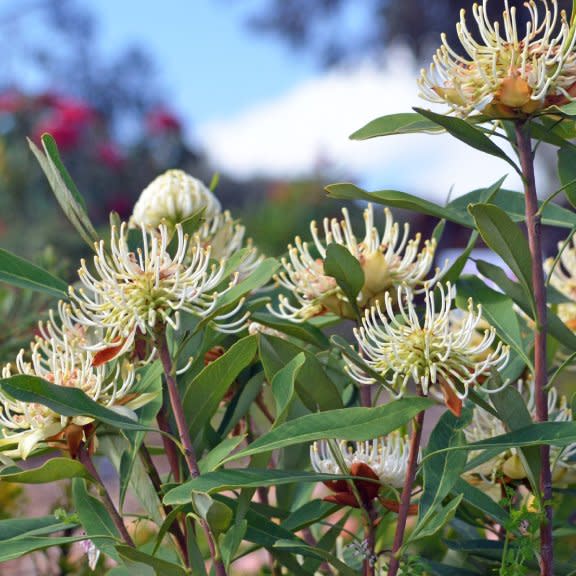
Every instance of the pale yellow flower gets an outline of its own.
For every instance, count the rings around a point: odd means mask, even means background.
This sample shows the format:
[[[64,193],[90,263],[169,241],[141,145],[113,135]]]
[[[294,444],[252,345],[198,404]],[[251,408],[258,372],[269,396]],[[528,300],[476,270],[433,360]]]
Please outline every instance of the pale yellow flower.
[[[384,309],[378,303],[364,314],[361,328],[353,330],[361,353],[368,367],[385,377],[390,388],[399,396],[404,394],[409,381],[418,383],[424,395],[428,395],[430,387],[438,385],[444,394],[448,407],[458,414],[461,408],[461,401],[467,397],[470,387],[479,387],[489,376],[492,370],[501,370],[508,363],[509,347],[499,342],[494,346],[496,334],[494,328],[490,327],[483,331],[482,337],[478,339],[477,327],[481,320],[481,306],[475,307],[471,299],[468,303],[468,308],[463,318],[454,324],[451,313],[453,298],[452,285],[437,284],[437,290],[427,290],[424,294],[425,309],[421,317],[417,310],[413,292],[405,287],[399,287],[395,303],[390,293],[385,294]],[[361,384],[374,383],[373,379],[348,360],[348,372]]]
[[[572,331],[576,331],[576,237],[572,237],[572,246],[567,246],[562,252],[559,261],[552,271],[553,258],[547,259],[544,265],[546,272],[550,275],[550,284],[567,297],[572,302],[559,303],[557,311],[558,315],[562,320]],[[563,242],[558,245],[559,250],[562,248]]]
[[[143,405],[154,397],[150,394],[132,395],[135,380],[133,367],[127,363],[94,367],[91,353],[72,347],[65,336],[62,340],[38,338],[31,346],[29,351],[21,350],[14,365],[8,364],[2,368],[2,379],[20,374],[39,377],[55,385],[82,390],[93,400],[106,407],[119,410],[124,413],[128,410]],[[67,430],[73,425],[79,429],[93,421],[91,417],[66,417],[41,404],[25,402],[15,400],[4,393],[0,391],[0,447],[6,447],[2,454],[6,456],[15,456],[25,459],[37,446],[63,441]]]
[[[334,456],[328,442],[324,441],[318,441],[313,443],[310,448],[310,459],[313,469],[319,473],[330,474],[348,474],[353,464],[363,463],[370,467],[383,485],[398,488],[402,487],[407,473],[409,454],[409,439],[395,432],[386,436],[362,442],[349,442],[342,440],[338,441],[337,445],[340,451],[340,456],[346,468],[342,470],[340,464]]]
[[[476,483],[480,480],[489,484],[497,483],[504,476],[517,480],[525,479],[527,475],[517,448],[512,448],[502,452],[493,458],[468,471],[465,476],[468,481]],[[508,432],[503,422],[485,410],[475,406],[472,423],[463,429],[468,443],[480,442]],[[576,478],[576,442],[563,448],[551,447],[552,477],[555,485],[573,482]],[[555,422],[569,422],[573,420],[572,411],[565,396],[560,396],[554,387],[548,390],[547,400],[548,404],[549,420]],[[518,383],[518,389],[524,398],[529,412],[535,419],[536,411],[534,380],[530,380],[526,383],[522,382]],[[475,458],[479,454],[472,451],[470,458]]]
[[[156,228],[161,224],[165,224],[170,228],[203,209],[205,218],[211,218],[217,215],[221,210],[220,202],[208,188],[199,180],[180,170],[173,169],[166,172],[155,179],[144,189],[134,207],[131,223],[137,227],[145,226],[148,230]]]
[[[204,317],[211,314],[216,308],[219,296],[226,292],[238,280],[236,275],[223,288],[224,262],[212,263],[210,247],[203,248],[198,237],[194,238],[191,243],[179,224],[175,226],[175,247],[169,252],[169,233],[167,227],[162,225],[154,231],[148,232],[142,227],[142,246],[133,251],[128,245],[128,226],[124,222],[119,230],[113,226],[109,246],[102,241],[95,246],[94,273],[89,270],[84,259],[78,273],[83,286],[77,290],[70,287],[71,304],[66,315],[74,322],[101,331],[101,341],[87,348],[97,350],[132,342],[137,333],[143,334],[161,324],[168,324],[176,330],[179,326],[181,310]],[[214,319],[222,330],[233,329],[237,321],[228,321],[232,312]]]
[[[365,280],[357,299],[358,306],[364,308],[383,298],[387,291],[401,284],[410,286],[417,291],[422,289],[426,281],[434,282],[441,272],[437,269],[433,278],[425,280],[432,267],[436,245],[435,240],[426,240],[421,248],[421,236],[417,233],[413,239],[409,239],[409,226],[406,222],[402,228],[393,219],[390,210],[385,208],[385,228],[380,232],[374,225],[373,207],[370,203],[364,212],[365,229],[363,238],[359,239],[354,234],[347,209],[342,209],[343,220],[324,218],[322,240],[315,220],[310,226],[313,243],[309,244],[296,237],[294,245],[289,245],[288,258],[282,258],[283,270],[275,279],[293,294],[293,301],[284,296],[279,297],[279,311],[269,308],[272,313],[295,322],[301,322],[320,314],[331,312],[342,317],[353,318],[353,312],[347,298],[334,279],[324,273],[324,260],[328,246],[334,243],[343,246],[359,261],[364,273]],[[318,256],[312,254],[313,249]]]
[[[575,33],[564,11],[559,12],[557,0],[530,0],[524,3],[529,13],[528,23],[521,28],[516,18],[516,9],[505,0],[502,18],[503,26],[497,21],[490,22],[487,11],[488,0],[484,0],[481,4],[473,4],[472,13],[479,32],[475,35],[468,30],[465,9],[461,10],[460,21],[457,25],[458,37],[467,56],[463,56],[449,46],[445,34],[428,71],[422,70],[419,82],[422,96],[429,101],[447,104],[458,116],[466,116],[475,111],[494,116],[509,116],[531,114],[551,105],[566,103],[574,99],[576,75]]]

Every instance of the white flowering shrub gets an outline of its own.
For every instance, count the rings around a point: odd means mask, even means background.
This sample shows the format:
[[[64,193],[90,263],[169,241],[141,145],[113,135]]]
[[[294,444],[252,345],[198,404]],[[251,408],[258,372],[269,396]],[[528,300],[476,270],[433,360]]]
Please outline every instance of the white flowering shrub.
[[[94,255],[80,262],[70,285],[44,269],[1,249],[0,280],[39,293],[51,304],[46,311],[34,306],[39,326],[27,344],[0,368],[0,481],[15,484],[68,483],[71,500],[54,516],[0,520],[0,562],[53,549],[67,573],[204,575],[247,574],[480,575],[573,574],[574,492],[576,481],[576,428],[571,397],[576,359],[576,169],[576,57],[575,16],[559,11],[556,0],[528,0],[528,24],[522,30],[506,0],[500,22],[489,21],[486,0],[471,13],[479,29],[473,33],[463,12],[458,28],[462,49],[443,44],[419,83],[424,98],[448,106],[446,115],[423,109],[380,117],[353,134],[356,140],[418,132],[447,132],[466,145],[499,158],[522,177],[522,191],[488,183],[444,207],[407,193],[391,191],[366,192],[347,182],[327,186],[328,197],[351,201],[340,217],[311,223],[309,237],[296,237],[279,259],[264,256],[246,235],[245,227],[221,206],[217,193],[190,175],[175,170],[159,176],[142,193],[127,223],[111,213],[109,230],[96,231],[50,135],[42,136],[43,151],[30,144],[63,210]],[[533,160],[542,141],[558,148],[559,190],[536,192]],[[468,245],[453,262],[437,262],[447,220],[469,229]],[[423,238],[392,215],[397,207],[438,219],[432,238]],[[476,275],[462,274],[473,249],[482,242],[500,258],[502,267],[476,259]],[[565,238],[555,254],[544,254],[541,242],[549,227],[560,228]],[[364,229],[353,226],[352,211],[363,211]],[[101,473],[104,466],[115,467],[118,485]],[[251,570],[244,561],[258,557],[261,563]],[[564,196],[568,209],[551,201]],[[501,140],[511,144],[510,154],[500,147]],[[23,337],[15,324],[13,340]]]

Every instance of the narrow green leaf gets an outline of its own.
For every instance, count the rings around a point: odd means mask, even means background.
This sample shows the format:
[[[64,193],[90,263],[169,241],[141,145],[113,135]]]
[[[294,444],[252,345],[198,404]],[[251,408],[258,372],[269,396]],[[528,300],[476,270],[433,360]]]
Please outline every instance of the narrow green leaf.
[[[243,297],[268,283],[281,265],[275,258],[266,258],[248,277],[232,288],[221,297],[218,302],[218,310],[235,303]]]
[[[3,541],[1,542],[0,551],[0,563],[16,559],[36,551],[45,550],[52,547],[67,545],[88,539],[84,536],[65,537],[24,537]],[[93,541],[97,545],[100,540],[94,537]]]
[[[49,460],[39,467],[8,474],[0,474],[0,481],[27,484],[43,484],[71,478],[82,478],[93,481],[93,479],[82,463],[68,458],[61,458],[57,457]]]
[[[295,357],[303,353],[306,360],[299,370],[295,380],[297,394],[304,404],[310,411],[323,410],[328,410],[342,407],[342,402],[339,390],[326,374],[320,362],[315,355],[291,342],[275,337],[267,335],[260,335],[259,342],[260,357],[268,380],[272,381],[276,373],[280,370]]]
[[[244,519],[236,523],[224,534],[220,536],[219,541],[221,556],[226,568],[229,569],[231,563],[246,533],[248,525],[247,521]]]
[[[295,385],[295,380],[299,373],[301,368],[305,362],[305,357],[304,353],[299,353],[283,368],[276,373],[271,383],[271,388],[276,404],[276,417],[274,427],[282,423],[286,418],[290,404],[294,395]]]
[[[507,387],[492,395],[492,403],[497,410],[500,417],[510,431],[521,429],[532,424],[533,420],[524,400],[518,390],[513,386],[507,386]],[[526,447],[519,451],[523,463],[526,470],[534,492],[539,493],[539,482],[541,465],[540,462],[540,450],[536,447]]]
[[[419,523],[404,544],[404,546],[417,540],[434,535],[437,532],[454,517],[457,509],[463,499],[463,495],[461,494],[444,506],[437,508],[434,514],[426,517],[426,522],[421,524]]]
[[[184,390],[183,401],[184,411],[188,418],[190,435],[193,440],[210,420],[218,408],[222,399],[231,385],[241,372],[253,361],[257,348],[257,338],[253,336],[247,336],[237,342],[219,358],[207,366],[189,383],[184,379],[183,386]]]
[[[84,480],[76,478],[72,482],[72,498],[75,509],[86,534],[91,540],[93,536],[103,536],[107,537],[93,542],[101,551],[117,561],[120,560],[117,552],[114,547],[121,539],[120,535],[104,505],[87,491]]]
[[[454,483],[453,492],[454,495],[462,494],[464,501],[471,505],[492,518],[500,524],[506,524],[509,520],[509,516],[506,511],[487,495],[461,478]]]
[[[425,460],[423,465],[424,489],[419,506],[419,519],[415,533],[419,526],[424,527],[437,512],[445,498],[451,491],[463,471],[467,460],[466,452],[450,451],[440,453]],[[465,412],[462,417],[458,418],[449,412],[445,412],[433,429],[425,454],[432,453],[442,448],[457,446],[464,443],[462,429],[469,424],[470,418],[469,412]]]
[[[532,361],[526,354],[519,323],[512,299],[506,295],[489,288],[481,279],[475,276],[465,276],[456,282],[457,294],[456,302],[459,308],[466,310],[468,306],[468,300],[472,299],[475,304],[482,306],[482,314],[489,324],[496,329],[499,337],[513,348],[528,366],[532,366]]]
[[[493,204],[476,204],[468,208],[473,217],[480,233],[485,243],[504,260],[518,279],[529,298],[533,303],[533,295],[531,287],[532,264],[527,240],[517,224],[515,224],[503,210]]]
[[[388,206],[399,208],[433,216],[440,219],[445,218],[448,220],[456,222],[465,226],[470,226],[470,218],[452,210],[448,207],[443,207],[416,196],[401,192],[392,190],[383,190],[371,192],[367,192],[352,184],[348,183],[337,183],[329,185],[325,188],[329,197],[337,199],[348,200],[360,200],[382,204]]]
[[[0,387],[4,393],[13,398],[24,402],[37,403],[46,406],[58,414],[69,417],[80,416],[88,416],[114,427],[122,429],[133,430],[155,429],[144,426],[112,410],[105,408],[91,399],[81,389],[61,386],[50,383],[38,377],[25,375],[17,375],[9,378],[0,379]]]
[[[46,293],[59,298],[67,298],[67,284],[62,280],[54,276],[40,267],[3,249],[0,249],[0,281],[22,288],[27,288],[32,290]]]
[[[223,469],[207,473],[182,484],[168,491],[164,498],[164,503],[168,505],[179,505],[191,502],[193,493],[211,494],[233,489],[277,486],[294,483],[311,482],[320,482],[348,477],[341,475],[330,475],[308,472],[250,468],[248,469]]]
[[[42,536],[68,529],[76,524],[63,522],[53,515],[49,516],[22,518],[13,518],[0,520],[0,541],[2,544],[0,551],[5,541],[18,538]]]
[[[324,439],[337,439],[361,441],[387,434],[403,425],[421,411],[435,404],[429,398],[405,397],[374,408],[362,408],[356,407],[334,410],[307,415],[287,422],[263,435],[245,449],[227,458],[224,462],[301,443]]]
[[[159,558],[146,553],[141,550],[125,545],[117,545],[116,548],[121,557],[130,561],[145,564],[152,567],[157,576],[186,576],[189,574],[187,570],[178,565]]]
[[[312,344],[319,348],[324,349],[329,347],[329,340],[320,329],[308,323],[299,324],[289,321],[280,319],[271,314],[260,312],[255,312],[250,316],[254,321],[277,330],[291,337],[296,338],[304,342]]]
[[[576,207],[576,183],[569,185],[568,184],[576,179],[576,152],[572,146],[566,146],[559,149],[557,154],[558,160],[558,173],[560,182],[562,186],[566,186],[564,190],[564,194],[572,206],[572,207]]]
[[[442,276],[442,281],[455,283],[460,276],[469,258],[472,251],[475,247],[479,234],[477,230],[473,230],[466,247],[454,261],[450,267]]]
[[[497,157],[505,161],[509,164],[519,173],[519,169],[511,158],[487,136],[480,130],[465,120],[456,117],[443,115],[419,108],[414,108],[415,111],[425,117],[442,127],[449,133],[456,138],[476,149],[487,154]]]
[[[55,141],[52,136],[45,133],[42,137],[42,144],[46,155],[28,138],[28,142],[31,149],[47,178],[53,192],[64,213],[86,243],[92,248],[99,238],[87,215],[84,201],[75,186],[60,158]]]
[[[302,544],[296,543],[291,540],[286,541],[279,541],[274,546],[275,549],[289,550],[293,553],[308,557],[318,558],[322,560],[326,561],[338,570],[338,574],[342,576],[358,576],[357,572],[344,563],[340,561],[337,557],[323,549]]]
[[[316,499],[305,503],[300,507],[295,510],[286,518],[282,521],[281,526],[289,531],[296,532],[310,525],[322,520],[339,509],[340,505]]]
[[[325,274],[334,278],[347,297],[350,304],[355,310],[358,316],[360,315],[357,305],[357,297],[365,282],[365,278],[363,270],[357,259],[345,247],[335,243],[328,245],[324,262],[324,270]]]
[[[244,435],[239,435],[226,438],[219,444],[204,456],[198,463],[201,474],[205,474],[212,471],[216,470],[219,466],[223,459],[227,457],[244,439]]]
[[[437,133],[445,131],[441,126],[417,113],[398,113],[396,114],[388,115],[374,119],[351,135],[349,139],[356,140],[364,140],[372,138],[390,135],[417,133]]]

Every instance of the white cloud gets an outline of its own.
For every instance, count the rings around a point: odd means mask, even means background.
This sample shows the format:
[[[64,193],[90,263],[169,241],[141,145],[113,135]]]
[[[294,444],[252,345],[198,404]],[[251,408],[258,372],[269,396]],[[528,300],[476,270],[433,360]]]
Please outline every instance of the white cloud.
[[[410,135],[392,136],[361,142],[350,141],[347,136],[369,121],[382,115],[411,110],[412,106],[430,106],[418,98],[415,67],[407,53],[396,51],[389,59],[388,64],[380,68],[364,66],[354,70],[330,72],[310,80],[278,98],[246,110],[233,117],[201,125],[197,129],[210,158],[217,168],[242,178],[257,175],[285,178],[312,173],[320,164],[328,165],[336,178],[351,179],[370,189],[392,188],[440,200],[444,199],[453,186],[453,197],[492,183],[503,175],[510,173],[505,185],[519,187],[520,181],[505,162],[476,151],[447,135]]]

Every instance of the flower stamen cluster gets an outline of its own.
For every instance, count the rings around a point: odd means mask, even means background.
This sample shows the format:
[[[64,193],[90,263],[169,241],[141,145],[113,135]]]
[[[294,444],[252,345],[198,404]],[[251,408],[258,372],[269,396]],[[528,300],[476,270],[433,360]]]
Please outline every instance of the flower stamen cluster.
[[[442,34],[442,45],[438,50],[428,71],[422,70],[419,85],[422,97],[430,101],[447,104],[458,116],[466,116],[475,111],[494,116],[528,115],[552,105],[559,105],[573,100],[576,92],[576,55],[574,51],[576,35],[563,10],[559,12],[557,0],[540,0],[543,16],[535,0],[524,2],[530,16],[524,36],[519,36],[515,7],[510,8],[508,0],[504,0],[503,22],[490,22],[487,9],[488,0],[483,0],[482,5],[474,4],[472,13],[478,28],[479,40],[468,29],[465,10],[461,10],[460,21],[457,25],[457,33],[467,57],[462,56],[448,45],[446,35]]]
[[[499,341],[493,349],[496,333],[493,327],[484,330],[482,337],[478,342],[477,330],[482,314],[481,305],[476,308],[470,298],[464,317],[457,324],[452,320],[450,312],[453,300],[452,285],[437,284],[437,290],[427,290],[424,294],[425,309],[422,318],[418,314],[413,291],[406,287],[399,286],[395,301],[389,292],[384,299],[384,310],[378,303],[364,314],[361,327],[354,331],[362,356],[369,367],[383,376],[394,393],[402,397],[410,380],[420,385],[423,395],[428,395],[430,386],[440,386],[444,394],[449,408],[458,413],[461,408],[461,401],[467,397],[470,387],[481,385],[490,374],[491,370],[501,370],[509,360],[509,348]],[[354,364],[348,361],[348,372],[361,384],[374,383],[374,379],[368,376]]]
[[[409,239],[409,224],[405,224],[402,229],[393,219],[389,209],[385,208],[385,224],[382,233],[374,226],[373,207],[370,203],[364,212],[365,234],[360,241],[354,234],[347,209],[342,209],[343,220],[324,218],[322,239],[316,221],[311,222],[310,229],[313,242],[311,246],[299,237],[288,248],[288,258],[282,258],[283,270],[276,278],[279,284],[292,293],[296,302],[292,303],[286,296],[279,297],[279,311],[269,308],[272,313],[295,322],[302,322],[312,317],[328,312],[347,318],[354,317],[352,307],[335,279],[325,274],[324,260],[328,246],[334,243],[344,247],[357,259],[363,269],[365,280],[357,300],[359,307],[364,308],[381,299],[388,290],[400,284],[410,285],[415,291],[420,291],[432,266],[436,247],[435,239],[424,242],[424,247],[420,249],[421,237],[418,233],[413,239]],[[437,269],[435,276],[427,281],[434,282],[441,273]],[[318,256],[312,254],[314,249]]]

